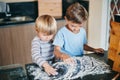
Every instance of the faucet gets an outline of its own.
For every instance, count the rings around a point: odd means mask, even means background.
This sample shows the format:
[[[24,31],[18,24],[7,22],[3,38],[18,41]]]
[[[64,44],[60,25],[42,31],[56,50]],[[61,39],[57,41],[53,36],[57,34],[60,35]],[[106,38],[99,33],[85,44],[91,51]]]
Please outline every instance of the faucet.
[[[6,13],[5,11],[6,17],[10,17],[11,16],[10,11],[10,9],[9,4],[6,4]]]
[[[10,8],[8,4],[4,2],[0,2],[0,13],[4,13],[5,15],[5,17],[7,17],[11,16],[10,12]]]

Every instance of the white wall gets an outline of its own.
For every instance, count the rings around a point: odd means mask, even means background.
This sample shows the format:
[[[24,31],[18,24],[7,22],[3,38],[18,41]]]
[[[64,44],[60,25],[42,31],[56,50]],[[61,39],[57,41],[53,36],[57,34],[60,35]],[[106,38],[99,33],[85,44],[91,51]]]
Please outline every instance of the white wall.
[[[108,17],[109,19],[108,11],[109,13],[109,3],[108,1],[110,0],[89,0],[90,4],[89,2],[89,18],[88,23],[89,21],[88,26],[88,45],[89,45],[96,48],[102,48],[106,50],[108,50],[108,45],[109,29],[109,25],[108,21],[109,23]]]

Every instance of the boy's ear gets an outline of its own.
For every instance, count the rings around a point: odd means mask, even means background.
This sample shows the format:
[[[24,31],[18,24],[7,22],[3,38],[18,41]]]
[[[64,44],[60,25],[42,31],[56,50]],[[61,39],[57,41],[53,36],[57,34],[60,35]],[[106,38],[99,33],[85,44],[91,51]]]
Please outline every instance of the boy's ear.
[[[64,16],[64,18],[66,22],[67,24],[68,22],[68,20],[66,16]]]
[[[36,29],[35,28],[36,32],[40,32],[38,31],[40,30]]]
[[[67,20],[66,16],[64,16],[64,19]]]

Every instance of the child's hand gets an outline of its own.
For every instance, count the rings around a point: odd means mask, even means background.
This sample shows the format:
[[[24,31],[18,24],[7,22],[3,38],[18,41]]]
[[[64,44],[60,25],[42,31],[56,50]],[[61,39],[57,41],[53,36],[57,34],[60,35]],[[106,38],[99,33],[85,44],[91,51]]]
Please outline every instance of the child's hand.
[[[55,71],[57,70],[55,69],[47,63],[44,63],[43,65],[45,72],[49,75],[57,75],[59,73]]]
[[[69,59],[65,59],[64,62],[68,64],[75,64],[75,60],[74,62],[73,58],[67,58]]]
[[[63,53],[61,56],[61,60],[63,60],[63,61],[69,58],[70,58],[70,56],[66,54]]]
[[[76,63],[74,61],[70,56],[66,54],[62,54],[61,56],[62,60],[68,64],[71,64]]]
[[[98,48],[93,51],[96,53],[104,53],[104,49],[100,48]]]

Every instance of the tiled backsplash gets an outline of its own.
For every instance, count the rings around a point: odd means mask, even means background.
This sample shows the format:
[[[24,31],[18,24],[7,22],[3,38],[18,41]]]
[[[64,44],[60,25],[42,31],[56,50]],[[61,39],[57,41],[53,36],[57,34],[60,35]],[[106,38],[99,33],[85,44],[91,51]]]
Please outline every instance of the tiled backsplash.
[[[10,10],[9,11],[11,12],[8,12],[12,15],[10,16],[29,16],[33,18],[36,18],[38,15],[38,1],[28,1],[30,2],[26,1],[28,2],[13,2],[7,3],[9,6]],[[62,0],[62,17],[64,17],[66,10],[68,7],[69,6],[75,2],[78,2],[86,8],[88,12],[89,6],[89,1],[75,0],[70,0],[72,2],[68,2],[70,1],[68,0]]]
[[[33,1],[31,2],[22,2],[8,3],[8,4],[10,8],[10,12],[11,16],[29,16],[33,18],[36,18],[38,15],[38,5],[37,1]]]
[[[2,14],[0,11],[0,22],[1,26],[3,24],[10,24],[20,22],[24,22],[29,21],[27,22],[31,21],[35,21],[36,17],[37,19],[38,13],[38,2],[37,0],[35,1],[30,1],[24,2],[26,1],[20,2],[7,2],[9,3],[2,2],[5,4],[9,6],[9,8],[6,8],[4,12]],[[55,19],[63,19],[66,12],[66,10],[68,7],[69,6],[75,2],[78,2],[86,8],[88,12],[89,6],[89,1],[77,0],[62,0],[62,12],[61,10],[62,13],[61,14],[62,16],[58,18]],[[21,18],[18,22],[18,20],[14,21],[10,18],[15,18],[16,20],[16,17],[21,17],[19,18],[24,17],[28,17],[30,18],[21,21]],[[61,9],[61,8],[53,8],[56,9]],[[48,5],[45,5],[45,7],[48,7]],[[55,12],[58,13],[58,12],[59,11]],[[44,3],[39,3],[42,4]],[[41,12],[40,10],[39,12]]]

